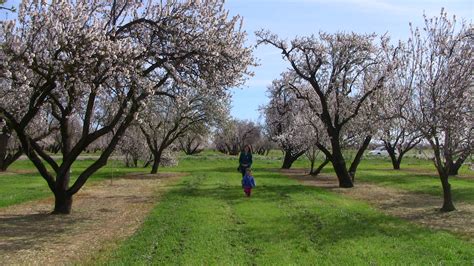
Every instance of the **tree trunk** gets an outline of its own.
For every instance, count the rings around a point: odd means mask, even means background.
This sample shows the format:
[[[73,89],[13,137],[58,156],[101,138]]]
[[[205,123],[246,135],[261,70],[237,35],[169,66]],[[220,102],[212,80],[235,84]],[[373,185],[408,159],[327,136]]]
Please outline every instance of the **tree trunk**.
[[[0,171],[5,171],[7,167],[6,163],[7,149],[9,136],[8,135],[4,133],[0,133]]]
[[[0,162],[0,172],[6,171],[11,164],[21,157],[22,153],[23,155],[23,151],[20,146],[19,148],[18,146],[18,150],[15,154],[11,155],[7,155],[7,157],[3,159],[3,161],[4,162]],[[1,158],[0,160],[1,161]]]
[[[451,176],[455,176],[458,175],[459,169],[461,165],[457,166],[459,167],[454,167],[454,164],[450,169],[449,175]],[[1,168],[0,170],[1,172]]]
[[[333,159],[332,163],[338,179],[339,183],[339,187],[344,188],[349,188],[353,187],[353,182],[352,184],[351,178],[348,171],[347,170],[346,165],[344,159],[341,160],[343,161],[337,161]]]
[[[386,148],[392,163],[393,169],[396,170],[400,170],[400,165],[402,156],[401,153],[397,159],[397,157],[393,148],[390,149]]]
[[[441,146],[439,143],[437,138],[434,140],[427,138],[428,142],[429,141],[434,153],[434,163],[441,181],[442,186],[443,190],[443,205],[440,211],[444,212],[448,212],[456,210],[452,201],[451,186],[448,180],[449,176],[449,172],[450,166],[448,165],[451,160],[447,159],[446,165],[444,165],[441,156]],[[449,153],[448,156],[444,156],[447,158],[451,158]]]
[[[310,160],[311,165],[310,166],[310,174],[312,174],[314,169],[315,159],[311,159],[313,160]]]
[[[304,151],[300,152],[293,156],[291,151],[285,151],[285,155],[282,167],[280,168],[285,169],[290,169],[292,165],[300,156],[304,154]]]
[[[335,136],[332,136],[331,142],[332,146],[332,159],[331,161],[339,182],[339,187],[345,188],[349,188],[353,187],[353,182],[352,184],[351,177],[347,169],[346,163],[343,156],[341,148],[339,144],[339,138]]]
[[[326,159],[320,164],[318,168],[310,173],[313,176],[317,176],[321,171],[330,161],[326,156]]]
[[[160,158],[156,158],[156,156],[153,161],[152,169],[150,173],[152,174],[156,174],[158,171],[159,166],[160,162]]]
[[[393,169],[396,170],[400,170],[400,166],[401,162],[400,157],[398,159],[394,160],[392,160]]]
[[[55,194],[55,203],[54,210],[51,214],[69,214],[71,213],[72,201],[72,195],[69,195],[66,191],[62,190],[60,191],[56,191]]]
[[[363,154],[367,148],[370,143],[372,136],[368,135],[370,136],[366,136],[363,143],[359,149],[349,169],[349,173],[351,177],[352,182],[354,182],[355,178],[356,171],[358,166],[359,165],[362,158]]]
[[[127,153],[125,156],[125,165],[128,169],[130,166],[129,156]]]
[[[455,167],[454,164],[450,169],[449,175],[451,176],[455,176],[458,175],[459,169],[462,166],[460,165]]]
[[[286,152],[285,155],[283,163],[281,168],[284,169],[290,169],[292,165],[292,164],[297,158],[291,155],[291,152]]]
[[[406,152],[410,150],[408,149],[404,151],[400,150],[398,157],[396,156],[394,148],[392,151],[387,150],[390,156],[392,164],[394,170],[400,170],[400,168],[401,162],[405,153]]]
[[[451,190],[451,186],[448,180],[449,175],[443,175],[440,175],[443,191],[443,205],[441,209],[442,212],[448,212],[456,210],[453,204]]]
[[[452,176],[458,175],[458,172],[464,162],[468,156],[461,156],[455,161],[457,162],[449,162],[449,175]]]
[[[394,170],[400,170],[401,161],[402,161],[404,154],[405,154],[412,149],[419,143],[421,142],[421,138],[418,137],[420,136],[416,136],[411,138],[412,139],[405,144],[397,144],[399,140],[398,140],[394,143],[393,144],[386,140],[383,141],[386,149],[390,157],[392,164]],[[396,149],[397,145],[401,145],[398,151],[399,153],[397,157],[396,153]]]
[[[153,154],[154,158],[153,159],[153,163],[152,167],[151,174],[156,174],[158,171],[159,165],[161,160],[162,152],[163,151],[159,151]]]
[[[153,157],[154,156],[150,155],[145,162],[143,166],[143,168],[147,168],[152,162],[153,161]]]

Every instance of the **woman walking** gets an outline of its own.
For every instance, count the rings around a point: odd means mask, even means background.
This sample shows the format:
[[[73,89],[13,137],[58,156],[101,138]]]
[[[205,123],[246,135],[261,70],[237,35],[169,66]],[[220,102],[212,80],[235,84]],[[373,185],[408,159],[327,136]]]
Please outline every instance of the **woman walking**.
[[[251,147],[250,145],[246,145],[245,144],[244,149],[240,154],[239,159],[239,165],[238,169],[242,174],[242,176],[244,176],[246,172],[246,169],[251,167],[252,163],[252,158]]]

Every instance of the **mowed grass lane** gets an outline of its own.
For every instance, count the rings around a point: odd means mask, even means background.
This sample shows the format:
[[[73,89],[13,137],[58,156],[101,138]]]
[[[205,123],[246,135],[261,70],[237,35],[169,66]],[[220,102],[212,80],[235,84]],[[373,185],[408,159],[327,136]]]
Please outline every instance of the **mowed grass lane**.
[[[225,157],[208,154],[195,157],[184,157],[175,171],[187,171],[191,173],[169,191],[151,213],[140,230],[117,249],[103,256],[99,264],[175,264],[194,265],[199,264],[240,265],[245,264],[274,265],[303,264],[335,264],[339,265],[368,264],[456,264],[470,265],[474,258],[474,245],[445,232],[431,230],[385,215],[364,203],[313,187],[306,187],[273,171],[266,170],[268,166],[275,167],[274,163],[256,161],[254,166],[257,185],[252,198],[245,198],[240,187],[241,176],[236,170],[236,157]]]

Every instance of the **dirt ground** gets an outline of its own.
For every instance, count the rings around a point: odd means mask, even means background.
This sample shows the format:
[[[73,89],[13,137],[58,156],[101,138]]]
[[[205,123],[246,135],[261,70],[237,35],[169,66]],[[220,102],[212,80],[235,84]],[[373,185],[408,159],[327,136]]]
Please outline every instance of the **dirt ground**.
[[[337,177],[321,174],[316,177],[309,176],[300,169],[281,170],[281,172],[288,176],[297,180],[306,185],[321,187],[357,199],[365,201],[387,214],[394,216],[435,229],[441,229],[456,233],[471,242],[474,242],[474,204],[462,202],[455,202],[456,211],[445,213],[439,211],[443,201],[441,195],[438,197],[430,195],[408,192],[400,189],[390,188],[368,183],[357,182],[354,188],[348,189],[338,188]]]
[[[138,175],[131,175],[118,179],[104,181],[98,184],[84,187],[73,199],[73,206],[71,215],[50,215],[54,202],[53,198],[29,202],[0,209],[0,265],[57,265],[70,264],[90,257],[97,252],[111,247],[135,232],[164,191],[173,186],[177,179],[185,174],[169,174],[164,173],[155,175],[142,174]]]

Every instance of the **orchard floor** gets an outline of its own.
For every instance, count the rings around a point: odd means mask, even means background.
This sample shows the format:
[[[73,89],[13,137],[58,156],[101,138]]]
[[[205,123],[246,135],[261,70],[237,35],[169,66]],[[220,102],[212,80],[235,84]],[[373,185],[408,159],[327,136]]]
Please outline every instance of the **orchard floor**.
[[[84,258],[89,258],[102,249],[113,248],[117,243],[133,234],[140,226],[147,215],[162,195],[183,174],[177,173],[161,173],[156,175],[143,174],[129,175],[116,179],[103,181],[93,185],[84,187],[74,198],[72,213],[68,215],[50,215],[54,202],[53,198],[27,202],[0,209],[0,265],[52,265],[69,264],[80,261],[84,264]]]
[[[388,215],[395,216],[434,229],[440,229],[449,231],[459,235],[474,243],[474,205],[464,202],[454,202],[457,211],[445,213],[440,212],[439,210],[443,202],[442,197],[419,193],[415,193],[404,190],[363,182],[357,182],[353,188],[349,189],[339,188],[337,180],[335,176],[326,174],[321,174],[316,177],[308,175],[301,169],[290,169],[288,170],[279,170],[284,174],[299,181],[305,185],[314,186],[327,189],[350,197],[356,199],[365,201]]]
[[[442,197],[408,191],[360,181],[351,189],[339,189],[334,175],[324,173],[316,178],[307,175],[300,169],[283,171],[270,168],[257,168],[257,189],[251,199],[243,198],[240,186],[240,175],[224,160],[184,160],[177,173],[161,173],[157,175],[129,174],[123,177],[101,181],[85,187],[74,198],[73,213],[65,216],[50,215],[53,204],[53,198],[31,201],[0,209],[0,265],[122,264],[170,264],[269,264],[313,264],[315,260],[327,264],[347,264],[355,258],[350,256],[342,258],[337,252],[331,254],[332,250],[340,247],[334,243],[352,246],[351,252],[360,256],[357,264],[364,264],[370,258],[383,264],[417,261],[419,255],[426,262],[440,262],[445,258],[454,264],[473,260],[473,252],[469,248],[474,242],[474,203],[455,202],[457,212],[439,213]],[[385,217],[385,213],[423,226],[400,223],[397,218]],[[341,237],[349,232],[356,234],[351,238]],[[366,202],[375,207],[377,211],[364,206]],[[300,181],[304,187],[290,178]],[[444,247],[442,241],[450,241]],[[221,263],[221,255],[227,258]],[[451,232],[440,234],[439,230]],[[427,230],[422,227],[428,227],[436,230]],[[311,186],[323,188],[326,192]]]

